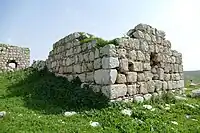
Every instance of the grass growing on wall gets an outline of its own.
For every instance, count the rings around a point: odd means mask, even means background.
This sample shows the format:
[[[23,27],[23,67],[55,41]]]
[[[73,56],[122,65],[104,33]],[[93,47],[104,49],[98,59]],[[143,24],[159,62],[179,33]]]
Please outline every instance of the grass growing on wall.
[[[112,40],[105,40],[101,38],[97,37],[94,36],[90,34],[87,36],[82,32],[80,32],[80,33],[82,37],[81,38],[81,42],[80,40],[81,44],[88,43],[93,41],[97,41],[96,42],[97,47],[104,47],[104,46],[109,44],[113,44],[117,46],[118,45],[118,41],[116,40],[119,38],[116,38]]]
[[[134,103],[108,103],[105,97],[100,94],[94,94],[89,88],[87,89],[80,88],[80,81],[76,80],[69,82],[65,79],[61,77],[57,77],[45,70],[39,72],[33,69],[27,69],[24,71],[17,71],[13,73],[4,73],[0,74],[0,111],[6,111],[7,115],[3,118],[0,118],[0,132],[3,133],[38,132],[49,133],[61,132],[66,133],[122,133],[132,133],[139,132],[143,133],[156,132],[154,133],[163,132],[167,132],[171,133],[180,132],[200,132],[200,99],[194,99],[190,98],[186,101],[177,101],[170,95],[164,95],[163,98],[155,99],[147,103],[138,104]],[[70,117],[66,117],[63,115],[65,111],[75,111],[81,113]],[[133,112],[131,116],[124,115],[120,112],[124,109],[129,109]],[[91,121],[100,123],[100,127],[92,127],[90,124]],[[144,109],[143,104],[150,104],[154,110]]]

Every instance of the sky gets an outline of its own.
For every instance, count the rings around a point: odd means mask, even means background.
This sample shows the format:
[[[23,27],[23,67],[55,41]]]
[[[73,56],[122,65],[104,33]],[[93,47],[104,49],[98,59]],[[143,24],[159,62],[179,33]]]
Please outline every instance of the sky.
[[[87,32],[106,39],[111,39],[122,36],[130,29],[134,28],[137,24],[142,23],[148,24],[156,28],[166,32],[166,39],[170,40],[172,44],[172,49],[179,51],[183,54],[183,62],[184,70],[200,70],[200,63],[199,59],[200,53],[200,8],[200,0],[0,0],[0,43],[7,43],[18,46],[31,48],[31,60],[45,60],[48,56],[50,50],[52,50],[53,43],[66,36],[71,33],[80,31]]]

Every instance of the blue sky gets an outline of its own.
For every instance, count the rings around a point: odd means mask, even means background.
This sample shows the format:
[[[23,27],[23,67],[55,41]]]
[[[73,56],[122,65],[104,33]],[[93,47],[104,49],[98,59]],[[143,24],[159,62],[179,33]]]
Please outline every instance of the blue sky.
[[[184,70],[200,70],[200,63],[198,60],[200,48],[199,32],[200,30],[200,2],[197,0],[97,0],[54,0],[0,0],[0,10],[1,8],[0,17],[0,42],[13,44],[18,46],[29,47],[31,51],[31,61],[34,59],[47,59],[48,53],[52,48],[53,43],[72,32],[79,31],[87,32],[106,39],[110,39],[121,36],[136,25],[140,23],[145,23],[157,28],[165,31],[167,35],[166,38],[172,42],[172,49],[176,49],[183,54],[183,60]]]

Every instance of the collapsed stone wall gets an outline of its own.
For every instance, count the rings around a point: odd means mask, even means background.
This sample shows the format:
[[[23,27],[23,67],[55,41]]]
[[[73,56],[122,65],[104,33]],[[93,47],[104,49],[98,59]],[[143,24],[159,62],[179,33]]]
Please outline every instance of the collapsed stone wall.
[[[90,34],[85,33],[85,34],[78,32],[73,33],[60,40],[53,45],[53,50],[49,54],[47,61],[47,66],[50,71],[60,76],[64,76],[70,80],[79,77],[82,82],[89,83],[95,92],[101,92],[109,98],[112,99],[128,99],[132,100],[133,98],[148,99],[153,95],[157,95],[163,92],[168,91],[178,92],[181,93],[184,86],[184,81],[182,59],[182,54],[175,50],[172,50],[170,41],[165,39],[165,32],[157,29],[145,24],[138,24],[135,28],[128,31],[127,33],[128,37],[124,37],[115,39],[115,44],[108,44],[102,47],[98,47],[98,40],[91,38]],[[85,42],[89,37],[91,41]]]
[[[24,48],[16,46],[14,46],[6,44],[0,44],[0,72],[5,71],[10,71],[17,70],[29,67],[30,61],[30,52],[29,48]]]

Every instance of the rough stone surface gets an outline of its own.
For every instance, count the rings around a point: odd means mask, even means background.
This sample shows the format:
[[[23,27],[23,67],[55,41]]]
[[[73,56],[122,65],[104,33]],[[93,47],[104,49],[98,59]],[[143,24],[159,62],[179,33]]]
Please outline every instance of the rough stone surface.
[[[30,63],[30,49],[28,48],[24,48],[16,46],[14,46],[6,44],[0,44],[0,72],[5,71],[12,71],[22,69],[29,67]]]
[[[191,95],[191,97],[200,97],[200,89],[195,89],[197,90],[192,90]]]
[[[110,99],[118,98],[118,97],[126,95],[127,91],[127,86],[124,84],[114,84],[116,85],[103,86],[101,92],[102,90],[102,93]]]
[[[140,23],[141,24],[136,25],[134,29],[130,29],[127,33],[128,37],[122,37],[110,42],[112,44],[107,44],[100,46],[101,41],[99,42],[94,37],[93,41],[90,34],[77,32],[71,34],[61,39],[53,45],[53,50],[50,51],[48,58],[45,62],[49,71],[59,75],[63,75],[70,80],[74,79],[75,75],[79,77],[81,81],[87,83],[98,86],[92,91],[102,93],[111,99],[131,99],[134,95],[135,99],[141,100],[148,99],[155,94],[160,94],[165,91],[177,91],[184,88],[184,80],[182,58],[182,54],[175,50],[171,49],[171,42],[165,38],[165,32],[149,25]],[[91,41],[86,41],[83,39],[88,39],[90,37]],[[102,89],[98,89],[100,85]],[[0,56],[0,61],[2,60]]]

